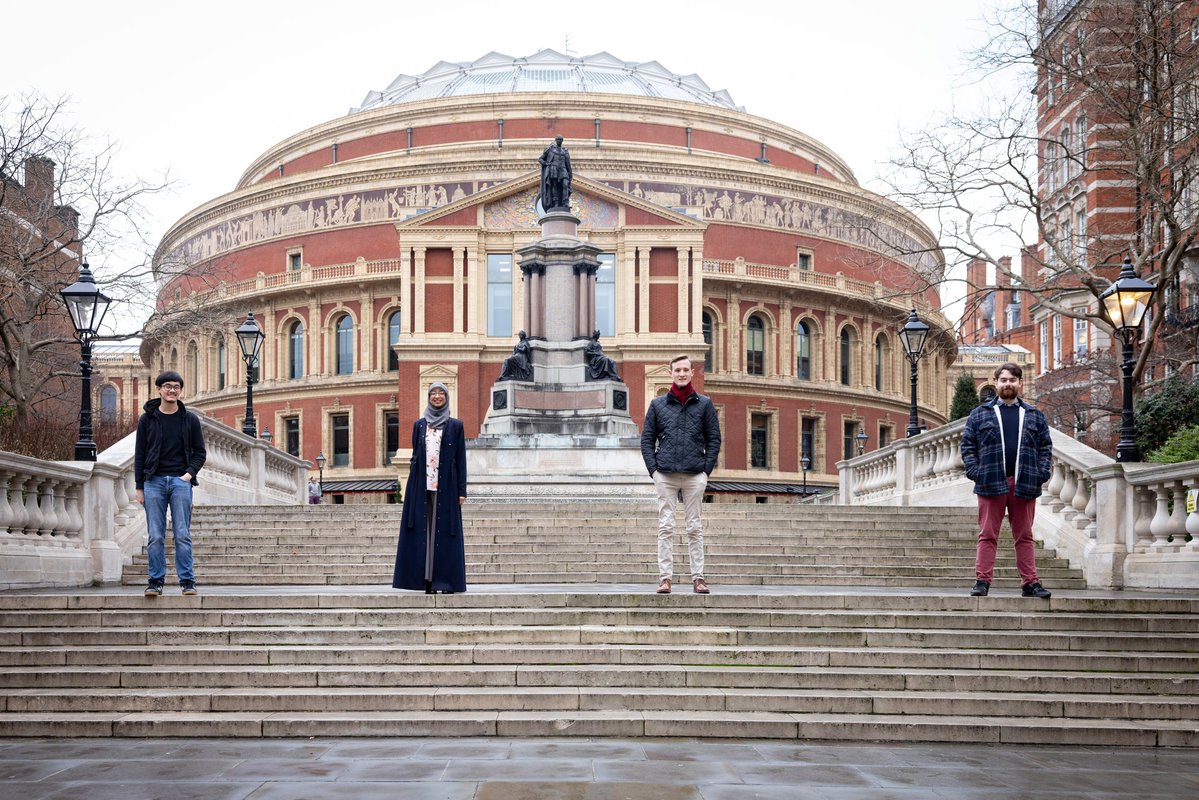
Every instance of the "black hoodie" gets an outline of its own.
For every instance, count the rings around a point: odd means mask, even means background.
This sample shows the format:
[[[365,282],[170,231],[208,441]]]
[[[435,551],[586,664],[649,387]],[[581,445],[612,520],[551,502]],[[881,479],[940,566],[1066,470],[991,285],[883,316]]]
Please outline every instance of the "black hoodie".
[[[159,410],[162,398],[154,398],[144,405],[144,413],[139,419],[136,433],[134,462],[135,488],[139,490],[143,489],[146,476],[155,476],[160,459],[161,438],[159,422],[162,416]],[[200,421],[197,415],[186,410],[184,405],[180,400],[178,413],[182,413],[185,426],[185,458],[191,478],[191,485],[198,485],[197,475],[206,460],[206,453]]]

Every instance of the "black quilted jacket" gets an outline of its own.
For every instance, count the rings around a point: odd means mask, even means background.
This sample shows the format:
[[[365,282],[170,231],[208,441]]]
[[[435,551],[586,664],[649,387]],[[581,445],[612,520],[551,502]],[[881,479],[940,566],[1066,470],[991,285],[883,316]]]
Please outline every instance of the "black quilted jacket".
[[[641,450],[646,467],[651,475],[656,471],[711,474],[716,464],[721,445],[718,417],[714,405],[708,397],[697,393],[691,394],[685,404],[681,404],[670,393],[654,399],[648,407],[641,439]]]

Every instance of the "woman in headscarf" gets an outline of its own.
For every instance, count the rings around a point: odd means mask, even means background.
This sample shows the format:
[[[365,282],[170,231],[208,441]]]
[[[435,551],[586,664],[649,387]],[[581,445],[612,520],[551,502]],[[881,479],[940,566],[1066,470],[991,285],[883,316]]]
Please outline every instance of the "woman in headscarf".
[[[428,403],[423,416],[414,423],[412,439],[413,452],[403,505],[393,587],[442,593],[464,592],[467,588],[461,507],[466,498],[467,473],[464,429],[461,421],[450,416],[448,387],[437,381],[428,390]]]

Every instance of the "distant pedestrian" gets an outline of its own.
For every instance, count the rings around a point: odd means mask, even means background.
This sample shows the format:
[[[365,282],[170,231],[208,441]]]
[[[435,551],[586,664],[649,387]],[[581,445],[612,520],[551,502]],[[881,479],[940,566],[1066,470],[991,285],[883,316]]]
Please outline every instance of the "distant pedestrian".
[[[148,541],[147,550],[149,581],[144,593],[148,598],[162,595],[166,575],[165,552],[165,526],[167,508],[171,512],[175,557],[175,569],[184,596],[197,594],[194,577],[190,524],[193,486],[198,485],[197,475],[207,459],[201,425],[197,414],[188,411],[179,399],[184,385],[183,378],[175,371],[164,371],[154,380],[160,396],[145,403],[136,431],[134,465],[136,500],[144,506],[147,518]]]
[[[308,492],[309,504],[320,504],[322,497],[322,488],[320,482],[315,478],[310,478],[308,485]]]
[[[658,593],[670,593],[673,579],[673,546],[677,501],[682,498],[688,542],[693,592],[701,594],[710,593],[704,575],[703,529],[700,512],[706,482],[716,464],[721,445],[718,415],[710,399],[698,393],[692,385],[692,366],[688,355],[678,355],[670,362],[672,385],[668,393],[653,400],[647,409],[641,441],[643,459],[657,490],[659,510],[658,541],[659,579]]]
[[[392,587],[413,590],[425,589],[426,594],[464,592],[466,588],[466,572],[461,507],[467,497],[467,469],[464,429],[461,421],[450,416],[448,387],[437,381],[427,392],[428,404],[422,417],[414,422],[412,438],[413,451],[403,505]]]
[[[961,439],[961,450],[966,476],[975,483],[974,492],[978,496],[979,528],[976,562],[976,580],[971,596],[987,596],[991,584],[1000,528],[1006,512],[1013,535],[1017,566],[1021,579],[1023,596],[1047,599],[1052,595],[1039,582],[1035,564],[1035,547],[1032,530],[1036,501],[1050,476],[1052,453],[1052,439],[1045,415],[1022,399],[1022,368],[1015,363],[1005,363],[995,370],[998,397],[975,408],[968,417]]]

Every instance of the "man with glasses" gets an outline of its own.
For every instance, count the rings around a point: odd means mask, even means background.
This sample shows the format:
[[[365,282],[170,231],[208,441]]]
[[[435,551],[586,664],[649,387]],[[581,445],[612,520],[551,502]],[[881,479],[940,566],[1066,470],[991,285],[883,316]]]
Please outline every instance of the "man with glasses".
[[[165,552],[166,510],[170,507],[175,550],[175,569],[184,595],[196,595],[190,533],[193,486],[198,484],[196,476],[207,458],[200,421],[195,413],[188,412],[179,398],[183,388],[183,378],[175,371],[164,371],[154,380],[160,396],[146,403],[137,427],[134,464],[136,499],[145,507],[148,530],[147,550],[149,581],[144,593],[148,598],[162,595],[166,575]]]

